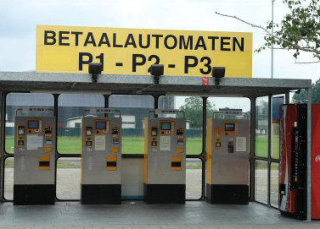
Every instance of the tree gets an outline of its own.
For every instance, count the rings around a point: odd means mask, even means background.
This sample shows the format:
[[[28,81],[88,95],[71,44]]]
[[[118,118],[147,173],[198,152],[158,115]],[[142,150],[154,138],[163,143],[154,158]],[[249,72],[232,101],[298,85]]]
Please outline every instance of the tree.
[[[253,27],[261,29],[266,33],[265,37],[265,42],[257,51],[259,52],[267,48],[274,47],[276,49],[294,50],[293,56],[296,58],[303,52],[311,53],[316,60],[317,64],[320,60],[320,0],[282,0],[287,5],[289,12],[283,18],[280,23],[269,22],[264,26],[256,25],[246,21],[236,16],[228,15],[217,12],[215,13],[219,15],[236,19]],[[271,32],[273,28],[275,32]]]
[[[185,105],[181,106],[180,109],[184,111],[186,116],[187,120],[190,124],[190,128],[201,128],[202,126],[202,121],[203,109],[202,98],[200,97],[196,97],[192,96],[185,99]],[[207,103],[207,112],[213,112],[214,110],[214,106],[212,103],[208,102]]]
[[[320,80],[319,80],[314,84],[312,84],[312,89],[311,87],[312,93],[312,103],[320,103]],[[298,103],[306,103],[307,101],[307,94],[306,90],[302,90],[300,91],[295,93],[293,97],[293,102]]]
[[[267,116],[268,114],[268,101],[264,100],[260,100],[262,101],[257,102],[257,105],[258,113],[261,115]]]

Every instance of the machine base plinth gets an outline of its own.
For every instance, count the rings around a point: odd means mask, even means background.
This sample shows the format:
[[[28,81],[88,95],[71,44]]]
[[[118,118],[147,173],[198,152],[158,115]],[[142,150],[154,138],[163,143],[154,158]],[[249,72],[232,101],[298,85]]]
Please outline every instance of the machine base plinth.
[[[216,185],[206,184],[206,201],[212,204],[248,204],[249,200],[249,186],[245,185]]]
[[[297,212],[296,214],[283,211],[280,210],[281,215],[287,217],[293,218],[301,220],[306,220],[306,214],[302,212],[298,214]]]
[[[56,196],[56,186],[54,185],[14,185],[14,197],[13,201],[14,205],[50,205],[54,204]]]
[[[96,185],[81,185],[81,203],[84,204],[120,204],[121,202],[121,184],[112,184],[106,185],[98,184]]]
[[[184,204],[185,202],[185,198],[186,186],[183,184],[144,184],[144,198],[145,202],[150,203],[171,203]]]

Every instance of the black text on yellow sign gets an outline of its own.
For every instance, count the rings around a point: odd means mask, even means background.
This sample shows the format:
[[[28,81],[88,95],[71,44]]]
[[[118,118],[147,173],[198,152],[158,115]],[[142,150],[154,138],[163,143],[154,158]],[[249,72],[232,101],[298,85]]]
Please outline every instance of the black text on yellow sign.
[[[130,29],[101,28],[83,27],[48,26],[38,26],[37,31],[37,72],[44,72],[73,73],[88,73],[88,64],[94,62],[103,64],[103,74],[144,75],[149,75],[148,70],[152,64],[164,64],[165,68],[165,75],[178,76],[209,76],[214,66],[222,66],[226,67],[226,77],[252,77],[252,33],[192,31],[182,31]]]

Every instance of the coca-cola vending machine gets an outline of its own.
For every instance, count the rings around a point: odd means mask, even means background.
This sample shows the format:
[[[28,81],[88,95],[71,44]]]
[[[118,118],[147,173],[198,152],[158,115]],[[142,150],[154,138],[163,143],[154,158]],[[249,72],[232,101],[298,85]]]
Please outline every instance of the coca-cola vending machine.
[[[281,134],[280,144],[281,150],[280,166],[279,185],[279,208],[282,214],[294,217],[300,219],[306,219],[307,201],[307,104],[290,104],[281,106],[280,130]],[[313,118],[312,122],[313,128],[312,174],[312,219],[320,219],[320,140],[320,104],[313,105]]]
[[[312,114],[313,120],[312,127],[313,125],[312,133],[313,137],[312,144],[313,145],[312,150],[312,204],[312,219],[320,219],[320,104],[317,104],[313,105],[313,110]]]

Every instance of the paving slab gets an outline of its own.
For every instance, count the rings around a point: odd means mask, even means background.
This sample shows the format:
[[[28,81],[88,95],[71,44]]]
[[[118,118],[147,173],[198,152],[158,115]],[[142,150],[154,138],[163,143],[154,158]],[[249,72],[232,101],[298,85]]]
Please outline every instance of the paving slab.
[[[301,221],[281,216],[277,210],[257,203],[251,203],[248,205],[212,205],[202,201],[190,201],[183,205],[157,205],[147,204],[141,201],[135,202],[134,203],[125,201],[120,205],[82,205],[78,202],[59,202],[51,206],[15,206],[11,203],[4,203],[0,205],[0,229],[5,228],[89,228],[140,229],[178,229],[182,228],[191,229],[204,229],[208,228],[221,229],[254,229],[258,228],[281,229],[296,229],[300,228],[307,229],[320,228],[320,221],[315,221],[311,222]]]

